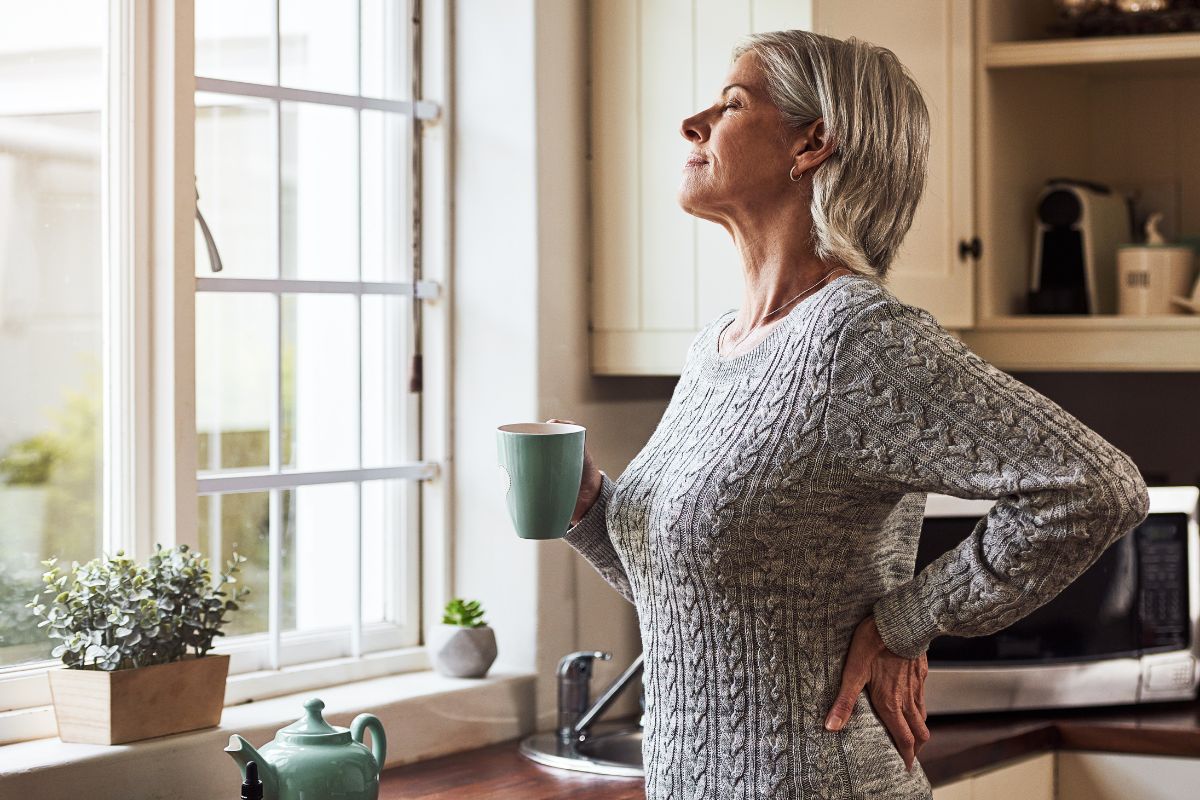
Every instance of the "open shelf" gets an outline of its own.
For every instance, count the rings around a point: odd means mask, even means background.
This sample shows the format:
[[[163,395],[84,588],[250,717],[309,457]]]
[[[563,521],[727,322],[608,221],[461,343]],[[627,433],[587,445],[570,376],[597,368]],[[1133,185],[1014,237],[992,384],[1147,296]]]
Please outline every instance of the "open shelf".
[[[1200,332],[1200,315],[1194,314],[1175,315],[1131,316],[1108,314],[1084,315],[1016,314],[1004,316],[993,316],[980,319],[974,330],[1110,331],[1150,331],[1155,330]]]
[[[1117,72],[1134,72],[1138,74],[1151,74],[1159,70],[1200,69],[1200,33],[1174,33],[1167,34],[996,42],[986,45],[983,65],[988,69],[1011,69],[1045,67],[1079,67],[1090,71]]]
[[[1048,327],[1046,319],[1023,320],[1018,318],[1006,318],[997,326],[994,318],[987,321],[988,326],[957,332],[960,338],[981,357],[1006,371],[1195,371],[1200,370],[1200,325],[1146,327],[1112,326],[1099,328],[1081,325]],[[1062,322],[1098,322],[1102,325],[1110,320],[1083,320]],[[1135,322],[1137,318],[1120,318],[1121,322]]]
[[[1137,241],[1138,227],[1151,211],[1164,213],[1164,232],[1170,240],[1200,234],[1200,137],[1200,106],[1190,100],[1200,95],[1200,32],[1065,38],[1046,35],[1054,19],[1054,5],[1046,0],[979,0],[977,4],[974,127],[975,212],[982,249],[976,271],[974,325],[955,332],[978,354],[1004,370],[1200,371],[1200,315],[1185,313],[1140,317],[1110,313],[1091,315],[1026,314],[1037,197],[1048,179],[1068,176],[1102,183],[1129,197],[1134,214],[1133,231],[1119,234],[1122,240]],[[1099,269],[1115,270],[1115,263],[1106,256]]]

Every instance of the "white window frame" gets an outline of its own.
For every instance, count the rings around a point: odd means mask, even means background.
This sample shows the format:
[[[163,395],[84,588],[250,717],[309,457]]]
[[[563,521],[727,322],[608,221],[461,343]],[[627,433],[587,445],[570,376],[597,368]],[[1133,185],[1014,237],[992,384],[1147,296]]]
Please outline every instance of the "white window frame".
[[[398,639],[395,625],[355,625],[351,636],[304,633],[277,635],[244,636],[215,650],[232,654],[226,705],[386,674],[429,668],[421,632],[437,621],[452,592],[449,531],[450,369],[449,258],[452,118],[446,106],[450,82],[450,0],[396,0],[419,10],[422,30],[417,46],[423,99],[411,105],[422,122],[414,125],[414,166],[420,177],[421,216],[417,230],[422,277],[414,283],[253,281],[238,284],[241,291],[415,294],[420,300],[423,388],[417,402],[420,457],[386,468],[277,475],[250,473],[199,479],[196,472],[195,379],[195,298],[198,290],[221,290],[245,279],[195,277],[195,91],[212,91],[218,83],[194,77],[194,0],[109,0],[108,59],[110,74],[103,143],[104,251],[104,546],[108,552],[122,547],[143,560],[156,545],[198,544],[197,500],[201,492],[267,488],[277,497],[279,487],[382,478],[411,480],[408,524],[420,546],[408,562],[421,579],[408,582],[417,609],[414,644],[383,650]],[[0,670],[0,744],[56,734],[46,672],[62,664],[49,660]],[[284,100],[315,97],[366,108],[398,108],[400,103],[270,87]],[[225,89],[250,90],[254,85],[224,81]]]

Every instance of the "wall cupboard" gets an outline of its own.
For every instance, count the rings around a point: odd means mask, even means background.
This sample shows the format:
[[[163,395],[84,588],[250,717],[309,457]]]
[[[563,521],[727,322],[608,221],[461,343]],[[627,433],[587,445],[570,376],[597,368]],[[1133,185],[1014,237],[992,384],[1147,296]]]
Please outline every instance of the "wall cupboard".
[[[1051,0],[910,0],[899,4],[864,0],[740,0],[591,0],[591,356],[594,375],[678,375],[687,344],[704,323],[742,303],[741,259],[723,227],[689,216],[676,204],[682,165],[691,145],[680,133],[681,120],[717,98],[733,44],[744,33],[798,27],[844,38],[852,35],[891,48],[923,87],[932,119],[929,181],[924,199],[888,280],[899,298],[927,309],[979,354],[1005,370],[1200,370],[1200,314],[1151,317],[1034,315],[1026,307],[1035,195],[1051,176],[1081,177],[1108,184],[1134,198],[1136,214],[1164,211],[1168,236],[1200,233],[1200,34],[1051,40],[1044,31],[1053,11]]]

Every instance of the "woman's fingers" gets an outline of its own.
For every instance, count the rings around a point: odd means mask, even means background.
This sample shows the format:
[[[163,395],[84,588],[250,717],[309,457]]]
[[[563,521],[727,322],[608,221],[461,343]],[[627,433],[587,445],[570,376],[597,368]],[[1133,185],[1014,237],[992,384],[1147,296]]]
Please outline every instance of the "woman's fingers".
[[[927,720],[927,711],[925,701],[925,682],[928,672],[924,654],[921,658],[921,668],[918,677],[916,693],[916,704],[922,720],[923,721]]]
[[[912,765],[915,758],[916,738],[909,726],[908,718],[904,712],[902,703],[893,698],[889,698],[883,702],[876,704],[876,713],[884,724],[904,762],[907,770],[911,770]]]
[[[861,664],[854,647],[852,646],[843,670],[840,690],[827,715],[825,726],[828,730],[837,731],[841,729],[849,719],[853,710],[858,696],[866,684],[869,677],[869,670]]]
[[[900,682],[904,689],[900,696],[901,709],[904,715],[907,727],[913,738],[913,758],[917,757],[922,747],[931,739],[926,723],[923,697],[924,675],[928,672],[921,657],[906,664],[907,669]],[[908,762],[909,770],[913,763]]]
[[[870,626],[865,624],[872,618],[868,617],[857,625],[853,634],[843,666],[840,689],[826,717],[825,728],[832,731],[840,731],[850,718],[858,697],[871,678],[875,654],[870,639]]]
[[[919,711],[914,704],[905,707],[905,716],[908,727],[914,738],[914,746],[913,753],[914,757],[918,755],[921,749],[930,739],[930,734],[925,722],[922,718]]]
[[[914,685],[913,698],[909,719],[910,726],[917,738],[916,752],[919,756],[920,749],[930,740],[930,734],[926,725],[927,715],[924,686],[928,673],[927,656],[922,653],[915,666],[913,680]]]

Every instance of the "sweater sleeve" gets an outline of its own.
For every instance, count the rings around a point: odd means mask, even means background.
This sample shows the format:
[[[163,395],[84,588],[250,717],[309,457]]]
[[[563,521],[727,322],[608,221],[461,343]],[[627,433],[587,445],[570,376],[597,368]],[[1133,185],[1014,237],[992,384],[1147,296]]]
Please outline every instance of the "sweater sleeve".
[[[836,334],[822,423],[832,457],[864,491],[935,492],[963,498],[996,500],[965,540],[877,599],[872,609],[882,640],[894,654],[918,658],[937,635],[982,636],[1003,629],[1052,599],[1091,565],[1107,547],[1145,520],[1150,506],[1147,487],[1134,461],[1053,401],[979,357],[923,309],[892,298],[855,310]]]
[[[563,539],[586,559],[607,583],[632,604],[634,601],[629,578],[610,538],[606,518],[608,505],[616,483],[601,469],[602,483],[599,495],[578,523],[568,528]]]

